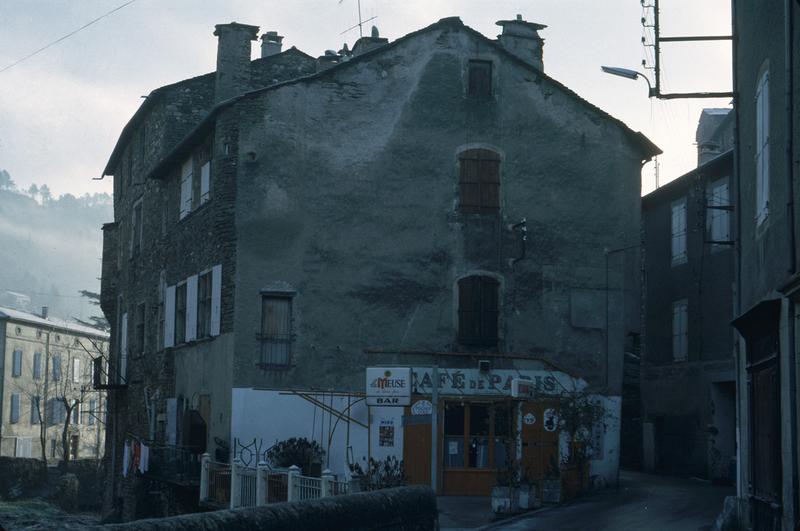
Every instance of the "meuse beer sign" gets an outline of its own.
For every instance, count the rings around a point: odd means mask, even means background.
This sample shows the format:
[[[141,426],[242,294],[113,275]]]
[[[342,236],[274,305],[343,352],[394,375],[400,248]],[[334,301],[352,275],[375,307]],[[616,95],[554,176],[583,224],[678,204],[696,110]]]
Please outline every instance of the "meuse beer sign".
[[[366,404],[372,406],[403,406],[410,405],[411,385],[411,368],[385,367],[373,367],[367,369],[366,394]]]

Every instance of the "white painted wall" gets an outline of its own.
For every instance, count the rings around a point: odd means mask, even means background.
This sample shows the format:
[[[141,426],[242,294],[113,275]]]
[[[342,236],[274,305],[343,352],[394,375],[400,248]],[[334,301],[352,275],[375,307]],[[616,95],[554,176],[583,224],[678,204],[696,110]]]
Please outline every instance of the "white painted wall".
[[[349,477],[348,458],[361,462],[363,468],[368,452],[368,429],[351,422],[349,428],[349,446],[348,441],[348,424],[343,420],[337,421],[337,417],[325,412],[321,408],[302,398],[284,391],[246,388],[233,388],[232,395],[231,441],[237,437],[246,443],[254,439],[262,439],[265,449],[279,441],[294,437],[304,437],[318,442],[326,452],[323,468],[330,468],[338,477]],[[348,398],[344,396],[333,396],[323,393],[308,393],[314,398],[338,411],[345,411],[348,406]],[[368,425],[367,407],[362,399],[351,397],[350,402],[360,401],[350,407],[350,417]],[[402,430],[400,418],[396,422],[395,441],[399,441],[402,453]]]

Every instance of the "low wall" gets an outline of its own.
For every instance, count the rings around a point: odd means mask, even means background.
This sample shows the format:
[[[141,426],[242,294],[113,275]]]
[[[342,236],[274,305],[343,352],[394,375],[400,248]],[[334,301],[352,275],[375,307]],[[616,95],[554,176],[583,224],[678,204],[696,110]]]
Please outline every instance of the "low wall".
[[[202,529],[206,531],[265,529],[272,531],[324,531],[357,530],[426,531],[435,529],[438,516],[436,497],[429,487],[415,486],[388,489],[301,502],[275,504],[261,507],[207,512],[160,519],[139,520],[134,522],[104,526],[98,529],[109,530],[113,529],[145,531],[190,530]]]
[[[27,495],[32,491],[43,486],[47,481],[47,468],[45,463],[37,459],[10,457],[0,457],[0,499],[13,499]]]

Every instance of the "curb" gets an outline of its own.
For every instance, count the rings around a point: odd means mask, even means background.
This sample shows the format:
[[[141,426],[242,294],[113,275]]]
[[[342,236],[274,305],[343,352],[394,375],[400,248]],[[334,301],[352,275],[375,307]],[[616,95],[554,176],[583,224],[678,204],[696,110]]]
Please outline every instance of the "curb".
[[[475,531],[486,531],[495,529],[499,529],[508,524],[522,520],[536,514],[557,508],[562,506],[562,504],[554,505],[553,506],[543,507],[537,509],[531,510],[505,518],[496,521],[481,527],[475,528]]]

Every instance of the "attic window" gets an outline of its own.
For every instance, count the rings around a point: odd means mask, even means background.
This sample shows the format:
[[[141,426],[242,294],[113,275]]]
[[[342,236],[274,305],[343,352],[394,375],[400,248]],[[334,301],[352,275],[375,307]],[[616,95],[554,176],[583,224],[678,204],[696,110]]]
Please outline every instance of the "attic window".
[[[488,61],[470,60],[468,67],[468,88],[467,92],[469,97],[481,99],[487,99],[491,97],[492,93],[492,63]]]

